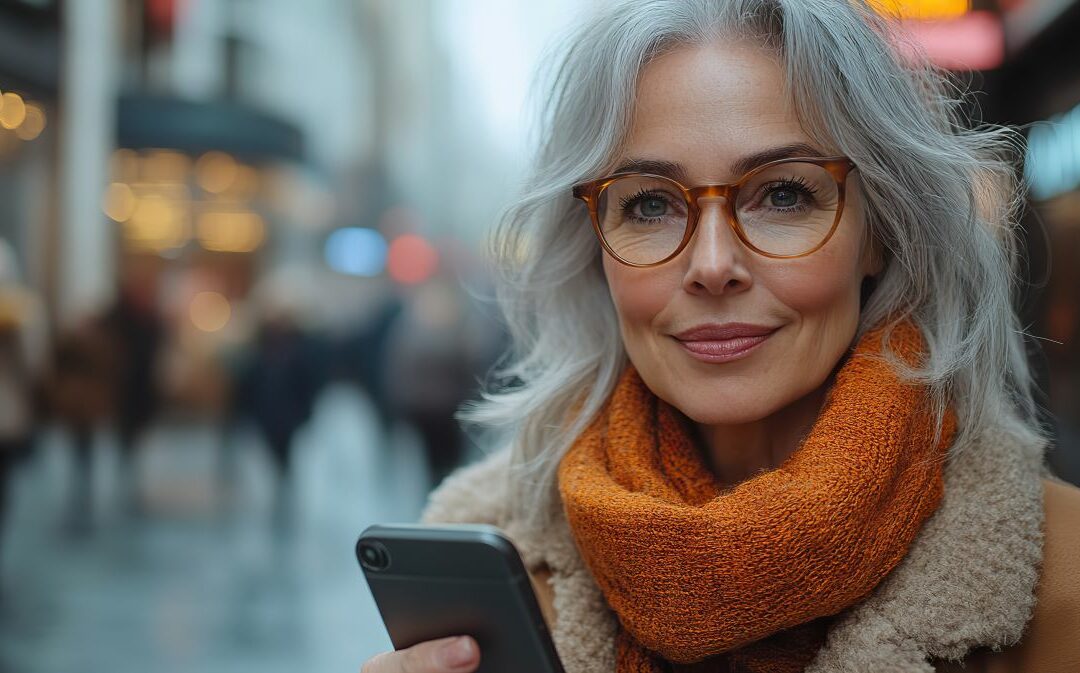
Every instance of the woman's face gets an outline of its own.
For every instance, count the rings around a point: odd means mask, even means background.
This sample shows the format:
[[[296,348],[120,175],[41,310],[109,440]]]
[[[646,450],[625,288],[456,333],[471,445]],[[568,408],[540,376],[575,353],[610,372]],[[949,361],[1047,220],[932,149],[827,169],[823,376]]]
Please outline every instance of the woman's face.
[[[769,259],[746,248],[728,225],[722,203],[702,201],[699,226],[688,246],[675,258],[654,268],[632,268],[603,254],[603,265],[629,357],[651,391],[699,423],[711,425],[745,423],[763,419],[820,388],[853,340],[859,316],[861,280],[875,271],[860,212],[856,173],[847,180],[847,202],[841,222],[825,246],[805,258]],[[631,130],[616,163],[641,160],[677,163],[686,175],[686,186],[732,182],[740,178],[729,167],[746,156],[797,143],[812,146],[822,157],[836,153],[815,145],[803,131],[784,92],[783,72],[776,58],[760,48],[740,43],[714,43],[675,50],[649,63],[640,80]],[[741,324],[760,336],[727,338]]]

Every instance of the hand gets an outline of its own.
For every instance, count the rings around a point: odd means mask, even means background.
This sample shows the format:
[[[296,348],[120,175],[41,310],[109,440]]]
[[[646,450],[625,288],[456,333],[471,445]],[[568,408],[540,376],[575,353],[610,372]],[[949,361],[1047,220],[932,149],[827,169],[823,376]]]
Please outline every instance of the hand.
[[[467,635],[423,642],[406,649],[378,654],[362,666],[361,673],[471,673],[479,666],[480,658],[479,648],[475,640]]]

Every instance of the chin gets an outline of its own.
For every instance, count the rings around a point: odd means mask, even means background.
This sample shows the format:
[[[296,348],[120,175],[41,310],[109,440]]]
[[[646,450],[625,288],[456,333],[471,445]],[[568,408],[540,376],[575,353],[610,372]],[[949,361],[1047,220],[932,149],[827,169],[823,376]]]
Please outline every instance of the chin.
[[[770,416],[772,412],[766,412],[743,414],[719,414],[703,410],[701,413],[689,414],[683,413],[692,421],[703,426],[734,426],[757,422]]]
[[[728,394],[705,391],[694,391],[684,390],[681,395],[663,396],[664,400],[680,411],[691,420],[701,425],[732,425],[756,422],[770,416],[784,406],[782,399],[763,400],[752,395],[748,396],[745,391],[732,391]]]

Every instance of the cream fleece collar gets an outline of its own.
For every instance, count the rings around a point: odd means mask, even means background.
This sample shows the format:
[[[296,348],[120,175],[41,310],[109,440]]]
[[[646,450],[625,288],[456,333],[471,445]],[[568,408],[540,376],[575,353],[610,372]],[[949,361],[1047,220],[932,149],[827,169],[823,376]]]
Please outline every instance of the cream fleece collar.
[[[841,613],[807,673],[933,673],[932,659],[962,659],[971,648],[985,646],[998,650],[1018,642],[1032,613],[1042,557],[1043,530],[1042,479],[1045,474],[1042,444],[1025,443],[1012,425],[1003,424],[984,432],[980,441],[950,457],[945,468],[945,493],[940,507],[926,523],[904,558],[867,599]],[[564,517],[543,533],[527,529],[521,522],[508,520],[509,451],[502,450],[453,474],[432,494],[421,519],[427,522],[488,522],[505,530],[518,547],[530,570],[546,564],[551,570],[557,622],[552,634],[567,673],[614,672],[615,617],[579,556]]]

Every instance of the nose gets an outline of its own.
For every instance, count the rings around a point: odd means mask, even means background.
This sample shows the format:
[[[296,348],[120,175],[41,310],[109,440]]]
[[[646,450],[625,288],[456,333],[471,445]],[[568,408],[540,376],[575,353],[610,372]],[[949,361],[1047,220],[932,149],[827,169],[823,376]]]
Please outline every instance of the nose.
[[[714,199],[699,199],[700,215],[696,230],[684,253],[687,257],[684,289],[693,294],[723,294],[741,291],[750,287],[752,279],[747,263],[747,257],[750,253],[741,242],[729,222],[725,200],[719,197]]]

